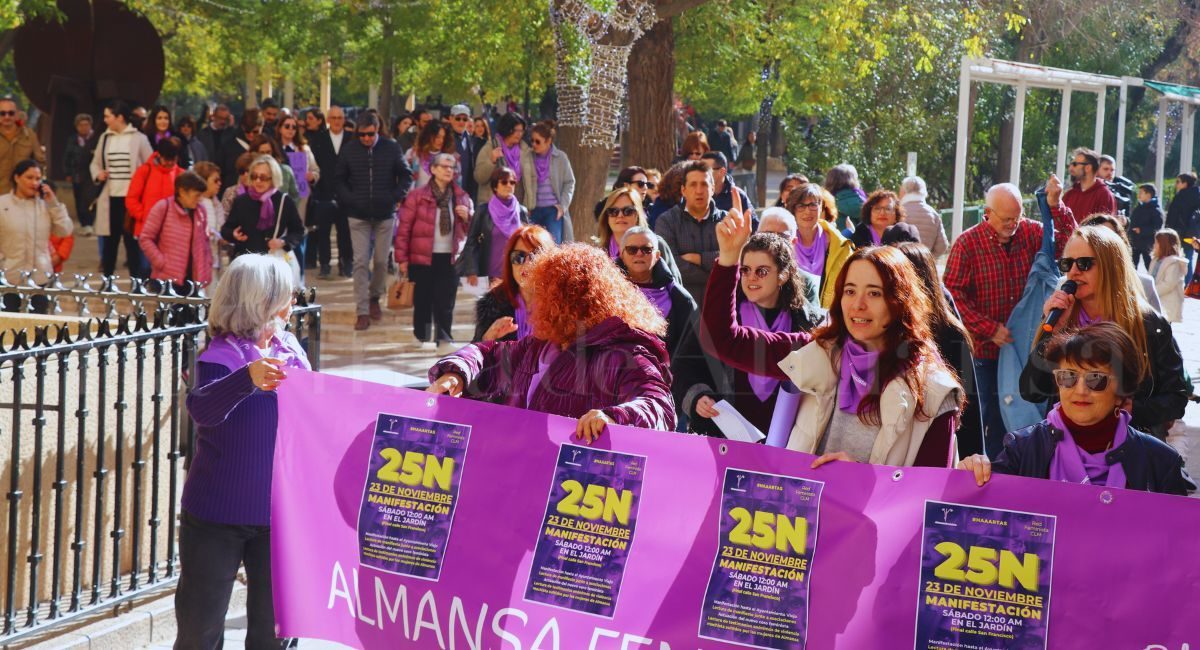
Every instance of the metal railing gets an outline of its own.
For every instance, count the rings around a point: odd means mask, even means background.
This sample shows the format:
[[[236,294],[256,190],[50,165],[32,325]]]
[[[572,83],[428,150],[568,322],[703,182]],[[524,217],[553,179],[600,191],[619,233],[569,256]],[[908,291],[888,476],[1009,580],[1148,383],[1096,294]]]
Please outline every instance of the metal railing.
[[[0,490],[6,489],[6,541],[0,548],[0,570],[4,570],[1,644],[10,644],[45,632],[94,611],[175,583],[178,577],[177,519],[183,478],[193,446],[194,424],[185,409],[185,398],[193,383],[196,355],[206,341],[208,299],[199,287],[184,286],[186,295],[138,281],[98,280],[76,276],[74,286],[64,287],[56,275],[36,286],[26,273],[15,286],[0,275],[0,296],[19,295],[22,312],[44,299],[57,323],[25,329],[0,331],[0,453],[7,453],[7,462],[0,465]],[[305,347],[315,370],[320,362],[321,309],[313,289],[299,294],[289,327]]]

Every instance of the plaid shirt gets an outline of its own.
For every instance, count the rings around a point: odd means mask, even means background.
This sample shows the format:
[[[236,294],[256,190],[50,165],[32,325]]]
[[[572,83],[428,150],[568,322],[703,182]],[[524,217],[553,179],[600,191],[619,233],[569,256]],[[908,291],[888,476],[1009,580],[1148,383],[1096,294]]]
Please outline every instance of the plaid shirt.
[[[995,231],[985,221],[964,232],[952,243],[943,282],[952,295],[965,325],[974,339],[974,355],[980,359],[998,360],[999,348],[991,339],[1005,322],[1021,298],[1036,254],[1040,248],[1043,231],[1041,222],[1022,218],[1007,248],[1000,241]],[[1056,248],[1060,250],[1073,229],[1056,214]]]

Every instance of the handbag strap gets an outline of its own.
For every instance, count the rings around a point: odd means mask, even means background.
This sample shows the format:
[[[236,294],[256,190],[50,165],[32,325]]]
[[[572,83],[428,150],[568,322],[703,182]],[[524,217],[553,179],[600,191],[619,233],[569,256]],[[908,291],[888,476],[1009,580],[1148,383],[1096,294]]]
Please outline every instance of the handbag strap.
[[[287,196],[286,193],[280,192],[280,205],[277,214],[277,221],[272,239],[278,239],[280,226],[281,226],[282,214],[284,204],[284,200]]]

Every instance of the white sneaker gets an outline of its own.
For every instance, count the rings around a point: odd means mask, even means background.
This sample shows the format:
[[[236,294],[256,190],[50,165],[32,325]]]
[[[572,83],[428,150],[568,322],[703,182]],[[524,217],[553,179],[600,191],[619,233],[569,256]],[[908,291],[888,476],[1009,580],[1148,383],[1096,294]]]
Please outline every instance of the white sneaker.
[[[85,226],[80,229],[80,235],[84,237],[90,237],[94,235],[94,231],[93,227],[89,226]]]
[[[441,356],[446,356],[454,353],[459,350],[460,346],[451,341],[445,341],[437,345],[437,353]]]
[[[437,350],[437,344],[432,341],[424,341],[417,344],[416,348],[421,351],[433,351]]]

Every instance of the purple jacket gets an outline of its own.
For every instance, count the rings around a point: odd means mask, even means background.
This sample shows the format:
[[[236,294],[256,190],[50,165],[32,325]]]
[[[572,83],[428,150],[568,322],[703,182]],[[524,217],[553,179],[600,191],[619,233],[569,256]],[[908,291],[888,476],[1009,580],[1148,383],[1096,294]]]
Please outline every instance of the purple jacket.
[[[515,341],[483,342],[469,345],[436,363],[429,373],[430,381],[448,372],[458,373],[466,379],[469,393],[478,398],[520,408],[578,419],[591,409],[600,409],[617,424],[672,432],[676,423],[667,350],[659,337],[630,327],[614,316],[593,327],[554,360],[527,404],[527,397],[542,351],[549,343],[531,336]]]

